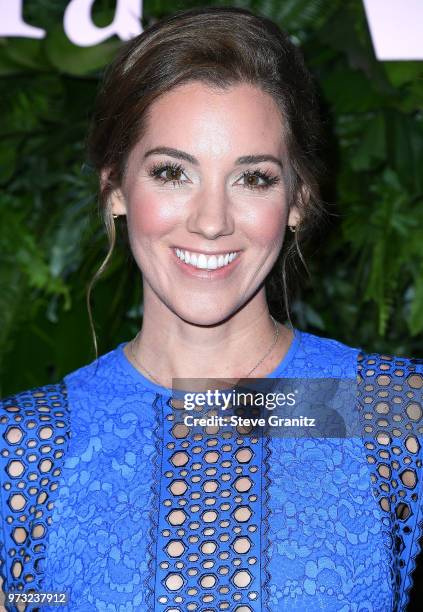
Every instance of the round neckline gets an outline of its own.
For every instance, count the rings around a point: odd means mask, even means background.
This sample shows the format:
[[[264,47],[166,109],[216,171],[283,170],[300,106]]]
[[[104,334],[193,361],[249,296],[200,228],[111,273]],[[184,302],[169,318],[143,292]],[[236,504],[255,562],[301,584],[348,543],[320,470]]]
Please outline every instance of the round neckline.
[[[119,363],[135,382],[140,383],[149,390],[162,395],[173,396],[173,390],[155,383],[143,375],[132,363],[125,354],[124,348],[128,343],[128,341],[119,344],[115,350],[117,358]],[[287,352],[274,370],[264,377],[260,378],[276,378],[284,372],[292,361],[301,343],[302,333],[299,329],[292,327],[294,335],[289,348]]]

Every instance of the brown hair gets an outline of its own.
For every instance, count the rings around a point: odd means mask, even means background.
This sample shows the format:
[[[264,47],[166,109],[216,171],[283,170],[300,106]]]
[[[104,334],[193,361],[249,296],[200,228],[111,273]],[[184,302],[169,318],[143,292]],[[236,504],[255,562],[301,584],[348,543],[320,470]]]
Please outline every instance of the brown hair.
[[[287,276],[297,269],[297,260],[301,260],[308,273],[301,248],[324,217],[324,208],[319,198],[318,180],[321,168],[318,152],[320,143],[320,121],[314,85],[300,52],[275,23],[246,9],[231,7],[210,7],[179,11],[149,27],[137,37],[124,44],[106,72],[99,91],[88,141],[89,162],[99,174],[104,168],[110,171],[107,183],[101,187],[99,201],[100,211],[108,236],[109,248],[106,257],[87,287],[87,304],[96,354],[97,344],[90,308],[90,294],[93,285],[106,267],[112,255],[116,239],[116,231],[109,201],[110,191],[121,184],[129,154],[145,132],[149,109],[152,103],[175,86],[192,81],[198,81],[223,90],[240,83],[252,84],[272,96],[281,113],[288,156],[286,177],[290,207],[295,202],[299,207],[302,218],[294,235],[288,232],[276,263],[266,280],[266,290],[271,312],[279,318],[284,312],[290,321]],[[283,304],[280,298],[281,289],[283,293]]]

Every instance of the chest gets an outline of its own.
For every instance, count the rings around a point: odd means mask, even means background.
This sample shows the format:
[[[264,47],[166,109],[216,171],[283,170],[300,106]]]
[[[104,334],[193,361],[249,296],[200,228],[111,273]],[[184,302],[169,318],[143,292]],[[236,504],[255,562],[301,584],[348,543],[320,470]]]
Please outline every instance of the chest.
[[[112,601],[117,608],[159,610],[192,602],[218,609],[227,602],[268,606],[268,610],[348,610],[367,602],[371,609],[390,609],[391,595],[388,558],[385,552],[379,511],[372,494],[369,474],[358,440],[311,440],[242,438],[209,444],[199,441],[184,445],[184,438],[156,431],[155,437],[141,440],[138,429],[134,427],[132,433],[120,438],[118,447],[114,436],[87,436],[83,453],[79,444],[69,454],[62,473],[49,534],[46,559],[46,580],[52,590],[70,590],[80,609],[106,609]]]

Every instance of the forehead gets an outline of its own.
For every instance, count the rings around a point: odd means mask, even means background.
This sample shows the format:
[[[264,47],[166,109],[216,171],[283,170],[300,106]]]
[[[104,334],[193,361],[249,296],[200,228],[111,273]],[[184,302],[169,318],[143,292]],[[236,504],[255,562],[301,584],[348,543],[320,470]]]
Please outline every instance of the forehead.
[[[283,125],[280,112],[276,103],[271,96],[257,87],[245,83],[234,85],[224,90],[214,88],[207,84],[195,81],[179,85],[156,100],[150,107],[143,139],[139,144],[142,148],[157,146],[189,147],[192,154],[220,157],[236,154],[270,153],[281,156],[283,150]]]

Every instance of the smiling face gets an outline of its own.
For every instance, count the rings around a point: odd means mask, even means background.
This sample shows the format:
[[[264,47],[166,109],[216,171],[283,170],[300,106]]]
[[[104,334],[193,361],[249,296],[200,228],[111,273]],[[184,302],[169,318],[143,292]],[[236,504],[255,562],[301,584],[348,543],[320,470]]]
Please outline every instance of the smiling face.
[[[152,103],[146,133],[131,152],[121,188],[112,193],[112,210],[114,214],[126,214],[131,250],[143,276],[144,292],[144,311],[153,306],[172,312],[185,321],[201,325],[217,324],[227,318],[250,300],[249,307],[260,306],[265,298],[264,281],[279,254],[287,224],[294,225],[300,220],[297,208],[288,209],[287,195],[281,165],[286,162],[280,114],[271,96],[248,84],[236,85],[225,91],[219,91],[199,82],[191,82],[175,88]]]

